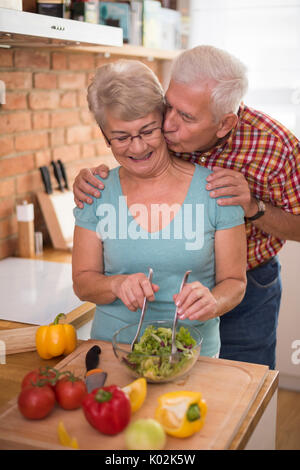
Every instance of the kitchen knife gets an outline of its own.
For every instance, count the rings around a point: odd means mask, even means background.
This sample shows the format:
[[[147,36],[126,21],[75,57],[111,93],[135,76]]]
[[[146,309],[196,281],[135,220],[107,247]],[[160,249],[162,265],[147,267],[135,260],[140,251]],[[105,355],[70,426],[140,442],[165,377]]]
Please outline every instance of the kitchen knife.
[[[68,189],[69,189],[69,186],[67,176],[66,170],[64,165],[62,161],[61,160],[57,160],[57,162],[61,170],[61,172],[63,179],[65,183],[65,188]]]
[[[63,192],[64,192],[64,190],[62,182],[63,178],[62,174],[61,169],[58,163],[54,161],[52,161],[51,164],[53,166],[54,174],[59,186],[59,190]]]
[[[107,373],[102,370],[103,369],[98,368],[99,360],[101,352],[101,348],[99,346],[95,345],[87,352],[85,360],[87,373],[86,373],[85,380],[88,392],[89,393],[96,388],[102,387],[104,384],[107,377]]]
[[[51,194],[53,191],[51,183],[50,174],[47,166],[41,166],[39,169],[41,174],[45,189],[45,191],[48,193],[46,194]]]

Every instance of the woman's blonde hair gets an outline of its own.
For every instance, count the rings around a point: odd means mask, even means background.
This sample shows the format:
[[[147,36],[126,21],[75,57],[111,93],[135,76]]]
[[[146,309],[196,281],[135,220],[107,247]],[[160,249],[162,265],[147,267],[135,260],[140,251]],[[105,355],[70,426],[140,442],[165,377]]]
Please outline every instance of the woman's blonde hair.
[[[173,64],[171,79],[175,81],[187,84],[206,82],[215,82],[211,95],[212,101],[212,110],[216,121],[220,120],[224,114],[231,113],[236,113],[243,97],[247,91],[248,85],[248,80],[246,74],[247,70],[244,64],[238,59],[225,51],[209,45],[202,45],[185,51],[176,58]]]
[[[161,85],[157,77],[151,69],[141,62],[133,60],[122,59],[115,62],[108,63],[102,66],[97,69],[92,83],[89,85],[87,98],[90,111],[92,112],[98,125],[102,128],[105,126],[106,116],[106,110],[112,112],[115,117],[127,121],[131,121],[143,117],[156,110],[163,114],[164,108],[164,93]]]

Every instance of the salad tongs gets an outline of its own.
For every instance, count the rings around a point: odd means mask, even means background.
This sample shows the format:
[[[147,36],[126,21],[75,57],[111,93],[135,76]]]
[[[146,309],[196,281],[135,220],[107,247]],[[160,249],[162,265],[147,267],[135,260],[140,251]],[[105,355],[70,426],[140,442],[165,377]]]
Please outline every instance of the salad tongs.
[[[178,317],[178,307],[176,307],[176,308],[173,321],[172,332],[172,346],[171,351],[170,362],[174,362],[175,358],[176,357],[174,357],[177,351],[176,342],[175,344],[176,333],[176,329]],[[189,271],[186,271],[182,280],[179,293],[181,292],[187,280],[189,275],[192,271],[191,270],[187,270]]]
[[[136,343],[138,339],[138,338],[141,328],[146,311],[147,307],[147,297],[145,296],[144,298],[142,310],[136,334],[131,344],[131,351],[133,350],[135,342]],[[152,268],[149,268],[148,277],[150,284],[152,281],[153,272]]]

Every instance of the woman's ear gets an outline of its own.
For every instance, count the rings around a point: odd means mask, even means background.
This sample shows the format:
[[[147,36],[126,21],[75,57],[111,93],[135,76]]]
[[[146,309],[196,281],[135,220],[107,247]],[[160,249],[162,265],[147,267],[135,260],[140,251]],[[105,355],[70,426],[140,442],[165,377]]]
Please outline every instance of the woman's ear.
[[[99,127],[105,140],[106,145],[109,149],[111,146],[111,144],[109,140],[103,130],[101,126],[100,125],[99,123]]]
[[[229,114],[224,115],[219,123],[218,129],[217,132],[217,136],[218,138],[222,138],[228,134],[236,125],[238,121],[238,117],[237,115],[233,113],[229,113]]]
[[[110,143],[106,136],[104,135],[103,134],[105,141],[106,145],[109,149],[111,147]]]

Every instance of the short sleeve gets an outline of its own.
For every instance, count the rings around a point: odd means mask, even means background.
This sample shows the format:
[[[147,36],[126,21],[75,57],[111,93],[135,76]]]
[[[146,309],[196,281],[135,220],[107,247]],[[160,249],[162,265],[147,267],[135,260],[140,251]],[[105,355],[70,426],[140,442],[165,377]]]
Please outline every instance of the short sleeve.
[[[226,229],[234,227],[245,223],[244,220],[244,212],[241,206],[222,206],[218,205],[216,200],[216,212],[215,229],[218,230]]]
[[[80,209],[77,207],[74,208],[73,212],[75,219],[75,225],[84,228],[94,231],[96,231],[97,223],[98,223],[98,219],[96,215],[97,205],[97,201],[96,203],[95,198],[92,204],[84,204],[84,208]]]

